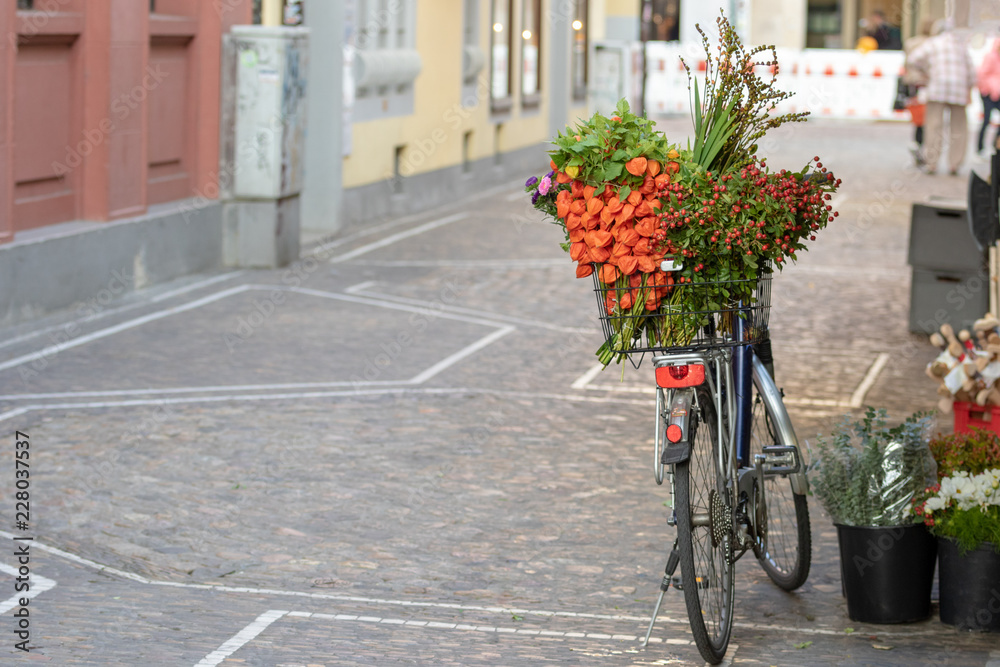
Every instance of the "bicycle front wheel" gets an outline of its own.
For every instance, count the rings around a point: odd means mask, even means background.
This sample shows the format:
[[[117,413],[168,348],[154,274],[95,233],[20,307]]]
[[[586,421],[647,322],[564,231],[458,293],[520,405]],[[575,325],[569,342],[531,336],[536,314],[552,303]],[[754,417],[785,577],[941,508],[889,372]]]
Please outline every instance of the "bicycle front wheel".
[[[810,523],[806,495],[794,493],[789,475],[765,475],[764,487],[766,506],[766,539],[758,541],[757,556],[762,567],[774,583],[784,590],[791,591],[802,585],[807,579],[811,562],[811,542]],[[751,462],[768,447],[797,445],[786,441],[777,427],[779,414],[785,417],[784,406],[780,402],[780,395],[767,371],[759,364],[755,369],[752,402]]]
[[[674,466],[675,477],[678,543],[684,597],[695,642],[703,658],[713,665],[721,662],[727,650],[733,620],[734,566],[732,555],[733,533],[733,515],[726,477],[727,449],[718,442],[718,425],[713,397],[703,388],[698,388],[696,409],[689,435],[692,447],[689,460]]]

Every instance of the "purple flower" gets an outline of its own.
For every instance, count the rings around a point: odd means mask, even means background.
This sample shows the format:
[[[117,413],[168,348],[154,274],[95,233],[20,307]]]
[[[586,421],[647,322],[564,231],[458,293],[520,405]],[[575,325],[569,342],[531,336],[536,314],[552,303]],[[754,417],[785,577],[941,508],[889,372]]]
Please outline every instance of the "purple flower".
[[[538,183],[538,178],[533,176],[526,181],[525,186],[526,187],[531,187]]]
[[[532,195],[531,200],[532,198],[532,205],[538,204],[537,203],[537,202],[540,196],[539,192],[536,190]]]
[[[548,194],[552,187],[552,183],[550,177],[546,176],[541,179],[538,188],[538,192],[542,195]]]

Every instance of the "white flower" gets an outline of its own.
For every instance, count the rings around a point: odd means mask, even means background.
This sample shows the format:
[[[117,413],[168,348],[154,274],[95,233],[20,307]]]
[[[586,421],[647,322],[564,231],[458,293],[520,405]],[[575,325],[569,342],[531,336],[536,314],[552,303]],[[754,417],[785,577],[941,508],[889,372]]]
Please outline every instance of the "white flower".
[[[946,501],[939,496],[933,496],[926,501],[925,506],[926,511],[932,512],[937,511],[943,509],[946,505]]]

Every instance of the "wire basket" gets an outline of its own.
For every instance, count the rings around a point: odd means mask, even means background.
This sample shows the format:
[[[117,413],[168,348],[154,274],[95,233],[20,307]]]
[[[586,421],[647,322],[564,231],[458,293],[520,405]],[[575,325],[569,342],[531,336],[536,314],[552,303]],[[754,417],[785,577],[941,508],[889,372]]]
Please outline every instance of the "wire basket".
[[[666,284],[651,274],[619,277],[614,286],[605,285],[599,278],[601,265],[595,265],[594,284],[603,332],[610,352],[625,355],[672,351],[693,351],[758,343],[768,339],[768,319],[770,308],[772,268],[763,265],[757,279]],[[656,307],[647,311],[646,304]],[[742,337],[737,333],[742,327]]]

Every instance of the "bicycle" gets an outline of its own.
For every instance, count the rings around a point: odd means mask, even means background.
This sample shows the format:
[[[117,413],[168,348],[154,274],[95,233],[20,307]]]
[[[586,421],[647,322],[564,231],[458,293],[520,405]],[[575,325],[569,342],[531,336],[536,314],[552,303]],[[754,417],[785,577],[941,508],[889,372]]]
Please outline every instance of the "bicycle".
[[[608,315],[608,292],[617,289],[595,282],[605,337],[627,355],[651,353],[656,381],[656,421],[654,433],[654,475],[658,484],[669,478],[673,509],[667,521],[677,532],[660,587],[660,591],[643,645],[647,645],[664,595],[671,585],[683,591],[694,640],[703,658],[714,665],[722,661],[728,647],[733,621],[736,561],[751,550],[773,582],[789,592],[805,583],[811,563],[811,543],[805,471],[792,425],[772,375],[768,321],[772,269],[764,266],[756,281],[732,281],[675,285],[670,290],[693,290],[686,294],[696,298],[700,289],[711,296],[699,300],[716,307],[643,315],[663,319],[652,329],[678,331],[686,327],[693,332],[692,339],[672,348],[647,331],[645,345],[629,347],[621,343],[623,315]],[[734,293],[748,293],[753,288],[754,298],[732,304],[721,298]],[[669,258],[661,265],[664,271],[679,271],[683,266]],[[682,571],[679,582],[673,578],[678,563]]]

